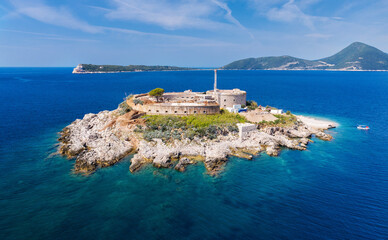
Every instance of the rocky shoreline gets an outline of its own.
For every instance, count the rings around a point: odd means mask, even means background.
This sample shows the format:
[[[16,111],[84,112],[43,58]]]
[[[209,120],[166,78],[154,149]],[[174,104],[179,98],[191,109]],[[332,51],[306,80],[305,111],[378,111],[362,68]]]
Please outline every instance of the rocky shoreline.
[[[228,156],[234,156],[247,159],[251,159],[262,151],[271,156],[278,156],[282,147],[297,150],[306,150],[308,144],[312,142],[311,137],[315,136],[323,140],[330,141],[333,137],[323,131],[338,126],[334,123],[319,120],[319,125],[313,124],[314,120],[302,116],[303,121],[299,119],[294,125],[286,127],[268,127],[250,132],[244,139],[240,139],[237,133],[229,133],[212,140],[204,138],[187,139],[164,142],[160,139],[154,139],[148,142],[142,138],[141,134],[134,131],[137,126],[144,124],[144,119],[140,118],[143,114],[139,112],[132,111],[120,116],[117,110],[112,111],[103,111],[97,114],[86,114],[83,119],[76,120],[60,132],[58,153],[70,159],[75,159],[74,173],[90,174],[99,168],[111,166],[130,154],[134,154],[129,170],[134,173],[147,163],[159,168],[174,168],[179,171],[184,171],[187,165],[194,164],[199,161],[203,161],[208,173],[213,175],[218,173],[228,161]]]

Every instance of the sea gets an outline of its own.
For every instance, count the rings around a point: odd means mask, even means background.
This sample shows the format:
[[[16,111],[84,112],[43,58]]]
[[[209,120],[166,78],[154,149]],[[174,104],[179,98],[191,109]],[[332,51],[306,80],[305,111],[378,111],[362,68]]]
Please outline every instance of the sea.
[[[56,155],[58,132],[77,118],[82,118],[85,114],[114,109],[129,94],[147,92],[157,87],[170,91],[205,91],[213,88],[213,72],[209,70],[165,72],[143,72],[100,74],[72,74],[72,68],[0,68],[0,239],[238,239],[388,239],[388,72],[289,71],[218,71],[218,89],[240,88],[247,91],[247,98],[256,101],[263,106],[269,105],[299,114],[332,120],[340,125],[336,128],[328,131],[335,138],[328,142],[314,138],[307,151],[283,150],[279,157],[269,157],[264,152],[250,161],[231,157],[224,169],[216,178],[208,175],[203,164],[192,165],[183,173],[170,169],[158,169],[148,165],[136,173],[128,172],[132,156],[128,156],[114,166],[100,169],[90,176],[77,175],[72,172],[74,161]],[[357,130],[358,123],[368,125],[370,130]]]

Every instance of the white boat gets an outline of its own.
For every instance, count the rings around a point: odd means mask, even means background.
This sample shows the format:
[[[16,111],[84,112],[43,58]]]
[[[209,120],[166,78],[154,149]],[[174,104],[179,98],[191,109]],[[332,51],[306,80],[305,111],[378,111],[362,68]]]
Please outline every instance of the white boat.
[[[369,130],[370,129],[369,126],[365,125],[359,125],[358,124],[357,129],[362,130]]]

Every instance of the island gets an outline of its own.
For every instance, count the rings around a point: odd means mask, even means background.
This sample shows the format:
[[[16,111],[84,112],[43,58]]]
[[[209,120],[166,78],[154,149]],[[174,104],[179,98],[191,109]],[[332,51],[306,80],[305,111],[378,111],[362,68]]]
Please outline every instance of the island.
[[[118,65],[105,65],[83,64],[78,64],[73,70],[72,74],[79,74],[102,73],[109,73],[128,72],[132,72],[155,71],[181,71],[194,70],[194,68],[177,67],[173,66],[157,66],[135,65],[122,66]]]
[[[235,61],[221,68],[228,70],[324,70],[347,71],[388,71],[388,54],[376,48],[360,42],[354,42],[344,49],[330,57],[316,60],[309,60],[287,56],[262,57],[256,58],[249,58]]]
[[[263,152],[271,156],[278,156],[282,148],[287,148],[301,151],[306,150],[313,136],[329,142],[333,137],[324,131],[336,127],[337,123],[294,115],[290,112],[268,106],[262,106],[253,101],[246,101],[246,91],[238,89],[223,90],[217,88],[217,70],[214,70],[214,89],[202,92],[194,92],[190,90],[182,92],[166,92],[161,88],[154,89],[148,93],[127,96],[117,109],[110,111],[103,111],[96,114],[87,114],[81,119],[77,119],[60,132],[58,152],[62,155],[75,160],[74,169],[75,173],[90,174],[99,168],[113,165],[128,155],[133,154],[129,170],[133,173],[148,163],[158,168],[168,168],[172,167],[179,171],[184,171],[188,165],[203,162],[209,174],[214,175],[220,172],[230,156],[248,159]]]

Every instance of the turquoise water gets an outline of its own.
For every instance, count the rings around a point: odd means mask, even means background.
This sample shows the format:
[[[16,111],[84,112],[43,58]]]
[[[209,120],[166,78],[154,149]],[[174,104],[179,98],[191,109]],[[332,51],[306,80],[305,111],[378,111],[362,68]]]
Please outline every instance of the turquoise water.
[[[382,72],[228,71],[219,71],[219,88],[240,88],[248,91],[248,98],[256,100],[262,105],[272,105],[298,113],[324,117],[338,122],[340,127],[330,131],[335,139],[329,143],[315,139],[306,152],[284,150],[279,157],[258,156],[253,161],[231,158],[224,171],[216,178],[207,175],[203,165],[190,166],[184,174],[170,169],[156,169],[150,166],[134,174],[128,171],[131,155],[113,167],[102,169],[88,177],[71,174],[73,161],[55,155],[57,132],[76,118],[80,118],[86,113],[115,108],[126,94],[144,92],[156,87],[162,87],[169,91],[180,91],[190,88],[196,91],[211,90],[213,73],[209,71],[187,72],[168,72],[72,75],[70,68],[1,68],[0,73],[0,179],[0,239],[254,239],[388,239],[388,134],[387,130],[388,112],[388,73]],[[361,131],[354,128],[358,124],[369,124],[371,131]]]

